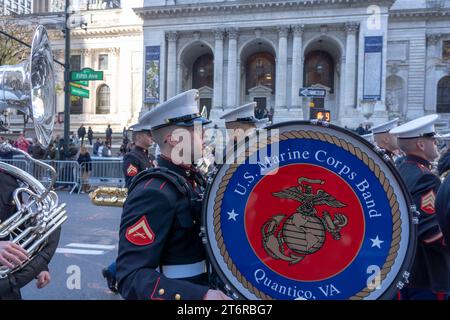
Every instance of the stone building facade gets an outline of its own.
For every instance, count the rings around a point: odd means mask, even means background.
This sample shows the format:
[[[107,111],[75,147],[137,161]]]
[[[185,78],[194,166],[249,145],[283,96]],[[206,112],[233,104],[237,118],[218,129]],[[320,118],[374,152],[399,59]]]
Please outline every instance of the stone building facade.
[[[201,91],[201,105],[208,108],[210,117],[215,120],[226,110],[251,101],[257,101],[260,108],[273,112],[274,122],[308,118],[310,100],[298,96],[301,87],[315,87],[327,90],[326,99],[313,99],[314,105],[330,110],[332,121],[352,128],[367,120],[377,123],[399,115],[404,120],[437,111],[442,113],[441,126],[445,126],[450,114],[449,82],[450,60],[448,53],[450,34],[450,3],[446,1],[407,0],[295,1],[191,1],[187,0],[169,1],[145,0],[142,8],[135,8],[135,12],[143,19],[144,47],[160,47],[159,100],[163,101],[184,90],[195,88]],[[370,39],[380,41],[378,52],[371,52]]]

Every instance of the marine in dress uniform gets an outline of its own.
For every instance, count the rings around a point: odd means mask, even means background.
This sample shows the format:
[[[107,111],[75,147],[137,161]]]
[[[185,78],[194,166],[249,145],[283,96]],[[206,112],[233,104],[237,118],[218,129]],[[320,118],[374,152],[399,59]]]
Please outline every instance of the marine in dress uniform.
[[[268,122],[268,118],[262,119],[257,119],[255,116],[255,109],[258,103],[252,102],[241,106],[231,111],[224,114],[219,118],[225,121],[225,125],[227,129],[241,129],[245,131],[255,129],[261,125]]]
[[[135,145],[132,150],[125,155],[123,161],[123,171],[125,178],[125,187],[128,188],[131,184],[132,179],[141,172],[147,169],[154,167],[153,160],[149,157],[148,150],[152,143],[150,126],[139,123],[129,127],[132,131],[132,139]],[[116,263],[112,262],[107,268],[102,269],[102,275],[106,280],[108,288],[114,293],[118,293],[116,274]]]
[[[438,156],[434,125],[439,115],[429,115],[411,121],[391,130],[391,134],[397,135],[399,147],[406,153],[405,159],[398,169],[410,192],[417,209],[420,213],[419,218],[416,257],[411,272],[408,285],[401,290],[402,299],[412,300],[431,299],[437,299],[436,293],[447,292],[450,287],[450,270],[448,253],[448,248],[443,241],[443,237],[436,214],[435,199],[440,186],[440,179],[431,172],[431,164]]]
[[[132,126],[132,132],[134,145],[133,149],[124,156],[123,163],[123,170],[125,177],[125,186],[127,189],[130,185],[133,178],[139,173],[149,168],[154,167],[152,159],[149,156],[148,150],[152,142],[150,128],[147,126],[140,124]]]
[[[117,276],[120,293],[124,299],[137,300],[175,300],[228,299],[221,291],[210,290],[206,270],[206,252],[200,236],[201,192],[203,181],[191,163],[176,164],[172,157],[172,150],[182,142],[175,137],[174,130],[183,128],[190,133],[195,145],[202,145],[200,133],[193,129],[195,123],[208,124],[208,120],[200,116],[198,106],[198,90],[190,90],[174,97],[144,115],[141,120],[145,124],[150,124],[153,136],[162,151],[158,160],[159,168],[144,171],[135,177],[130,187],[128,196],[122,215],[119,238],[119,249],[117,261]]]
[[[438,173],[441,177],[444,173],[449,172],[450,172],[450,133],[446,134],[441,137],[445,142],[446,140],[447,150],[440,158],[438,162]]]
[[[387,156],[394,162],[397,158],[395,151],[398,150],[397,138],[388,132],[398,126],[399,117],[394,119],[389,121],[381,124],[372,128],[372,133],[374,137],[375,143],[378,147],[382,149]]]
[[[223,141],[221,148],[222,153],[225,159],[226,157],[225,151],[230,152],[231,148],[234,147],[235,157],[237,148],[236,144],[243,140],[247,136],[256,130],[262,128],[268,124],[268,118],[260,119],[256,119],[255,114],[256,102],[251,102],[230,111],[221,116],[220,119],[224,120],[227,133],[228,138]]]

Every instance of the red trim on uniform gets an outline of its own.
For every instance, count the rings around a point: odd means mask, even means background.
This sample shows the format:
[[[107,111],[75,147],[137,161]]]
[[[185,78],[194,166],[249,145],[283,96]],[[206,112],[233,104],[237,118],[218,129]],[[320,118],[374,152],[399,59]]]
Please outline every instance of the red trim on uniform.
[[[440,301],[445,301],[446,299],[446,294],[443,292],[437,292],[436,295],[436,299]]]
[[[443,239],[443,235],[442,232],[439,232],[439,233],[432,236],[424,240],[424,242],[428,244],[431,243],[438,241],[442,239]]]
[[[150,297],[151,300],[165,300],[162,298],[154,297],[156,291],[158,287],[160,280],[161,277],[158,277],[158,278],[152,293]]]
[[[167,181],[164,181],[160,187],[160,190],[162,190],[167,183]]]
[[[397,293],[397,300],[400,301],[402,300],[401,292],[399,290]]]
[[[146,183],[144,186],[144,189],[146,189],[150,183],[155,179],[153,178],[152,178],[147,182]]]

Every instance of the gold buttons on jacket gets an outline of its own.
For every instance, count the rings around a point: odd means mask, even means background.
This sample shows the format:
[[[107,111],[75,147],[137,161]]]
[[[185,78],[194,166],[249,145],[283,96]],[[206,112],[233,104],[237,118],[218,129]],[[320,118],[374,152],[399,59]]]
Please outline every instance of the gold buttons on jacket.
[[[160,289],[158,293],[160,294],[158,295],[164,295],[165,291],[164,289]]]
[[[180,294],[176,294],[175,296],[175,300],[181,300],[181,295]]]

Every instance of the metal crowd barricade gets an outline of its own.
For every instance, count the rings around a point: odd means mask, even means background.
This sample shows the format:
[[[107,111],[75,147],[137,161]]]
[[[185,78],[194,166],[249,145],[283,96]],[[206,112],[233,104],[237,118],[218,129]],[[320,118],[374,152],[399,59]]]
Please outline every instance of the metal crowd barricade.
[[[18,168],[27,172],[30,172],[30,165],[27,160],[21,159],[4,159],[0,158],[0,161],[17,167]]]
[[[89,185],[94,186],[108,186],[121,187],[125,184],[125,180],[122,169],[123,164],[123,160],[92,160],[91,165],[92,171],[90,172],[88,181]]]
[[[92,160],[89,166],[90,170],[88,176],[87,183],[92,186],[108,186],[123,187],[125,183],[125,178],[122,170],[123,160],[119,159],[115,159],[111,160]],[[70,185],[71,189],[70,194],[77,190],[81,192],[82,177],[85,170],[77,161],[63,161],[45,160],[44,162],[50,165],[56,170],[57,176],[55,187]],[[48,171],[44,168],[22,159],[0,159],[2,161],[15,166],[31,174],[42,183],[46,185],[50,183],[51,179]]]
[[[68,185],[72,187],[70,193],[72,193],[76,190],[78,190],[78,194],[81,190],[80,166],[77,161],[62,161],[46,160],[44,162],[50,165],[56,170],[57,176],[56,182],[56,186],[64,186]],[[36,177],[43,183],[49,182],[50,177],[47,171],[43,168],[36,166],[35,167],[33,175]]]

